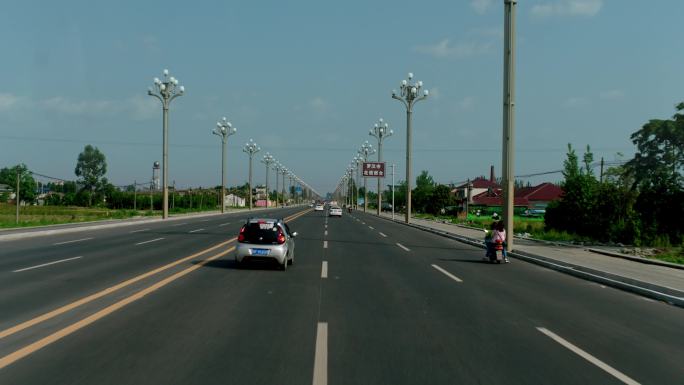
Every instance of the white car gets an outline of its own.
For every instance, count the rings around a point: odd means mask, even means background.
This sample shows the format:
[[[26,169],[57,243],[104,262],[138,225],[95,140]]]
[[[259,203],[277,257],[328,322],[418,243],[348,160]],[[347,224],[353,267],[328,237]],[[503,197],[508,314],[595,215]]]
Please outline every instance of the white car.
[[[294,264],[294,254],[295,244],[294,239],[297,235],[297,232],[292,232],[287,224],[283,220],[264,218],[251,218],[241,227],[238,237],[235,252],[235,261],[239,267],[247,262],[274,261],[280,266],[281,270],[286,270],[288,265]]]
[[[314,211],[324,211],[324,206],[321,204],[317,204],[314,209]]]
[[[328,215],[332,217],[332,216],[336,216],[341,217],[342,215],[342,209],[339,207],[333,206],[329,209],[329,213]]]

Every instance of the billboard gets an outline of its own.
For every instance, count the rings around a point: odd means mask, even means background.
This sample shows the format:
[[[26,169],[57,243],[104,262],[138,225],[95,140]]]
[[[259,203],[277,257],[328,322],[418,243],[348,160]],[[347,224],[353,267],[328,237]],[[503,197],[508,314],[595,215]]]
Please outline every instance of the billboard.
[[[364,162],[362,169],[362,176],[372,178],[385,178],[385,162]]]

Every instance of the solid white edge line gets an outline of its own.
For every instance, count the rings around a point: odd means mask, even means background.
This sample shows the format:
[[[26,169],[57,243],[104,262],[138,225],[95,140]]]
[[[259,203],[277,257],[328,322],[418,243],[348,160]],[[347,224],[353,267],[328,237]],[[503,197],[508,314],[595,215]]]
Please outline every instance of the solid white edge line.
[[[148,228],[144,229],[141,229],[128,232],[130,233],[136,233],[151,230]]]
[[[55,243],[52,245],[60,245],[72,243],[89,240],[94,239],[93,237],[88,237],[90,238],[86,238],[74,240],[61,242]]]
[[[624,383],[630,385],[640,385],[640,383],[636,381],[588,353],[556,334],[545,328],[541,327],[535,327],[539,331],[573,352],[598,367]]]
[[[383,234],[385,233],[379,232],[379,234],[383,237],[387,237],[387,235]]]
[[[222,227],[230,224],[230,222],[226,223],[220,224],[217,226]]]
[[[328,248],[328,242],[326,239],[323,243],[323,248]]]
[[[409,251],[411,250],[400,243],[396,243],[397,246],[405,250],[405,251]]]
[[[322,261],[321,276],[321,278],[328,278],[328,262],[326,261]]]
[[[141,245],[149,243],[154,242],[165,239],[163,238],[156,238],[158,239],[154,239],[150,240],[137,243],[134,245]]]
[[[59,263],[68,261],[82,258],[82,256],[78,256],[76,257],[75,257],[64,259],[43,264],[25,268],[20,269],[12,271],[14,273],[21,272],[34,269],[51,265]]]
[[[327,345],[328,335],[328,324],[325,322],[319,322],[317,326],[314,367],[313,372],[313,378],[312,385],[327,385],[328,376],[327,372],[328,366],[328,349]]]
[[[455,281],[460,283],[464,282],[461,279],[455,276],[449,272],[437,265],[433,264],[431,266],[442,273],[450,278]]]
[[[174,227],[184,225],[188,223],[186,222],[182,223],[174,224],[172,226]]]
[[[198,229],[189,231],[189,233],[193,233],[205,230],[204,228],[200,228],[202,229]]]

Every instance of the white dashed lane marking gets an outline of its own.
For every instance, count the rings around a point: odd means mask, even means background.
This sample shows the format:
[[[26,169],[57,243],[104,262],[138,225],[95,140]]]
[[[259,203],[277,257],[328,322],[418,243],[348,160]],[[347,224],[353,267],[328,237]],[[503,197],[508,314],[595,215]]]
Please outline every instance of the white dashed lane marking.
[[[158,241],[165,239],[163,238],[156,238],[158,239],[154,239],[137,243],[134,245],[141,245]]]
[[[14,273],[21,272],[34,269],[51,265],[64,262],[82,258],[82,256],[76,256],[78,257],[74,257],[55,261],[38,265],[12,271]]]
[[[67,244],[84,241],[94,239],[93,237],[88,237],[90,238],[86,238],[74,240],[61,242],[55,243],[52,245],[60,245]]]
[[[445,275],[455,281],[460,283],[464,282],[461,279],[455,276],[439,266],[434,264],[431,265],[431,266]]]
[[[405,250],[406,251],[410,251],[410,249],[404,246],[400,243],[396,243],[397,246]]]
[[[537,327],[538,330],[558,343],[586,360],[600,368],[625,384],[632,385],[640,385],[638,382],[617,370],[588,353],[573,344],[547,329],[542,327]]]

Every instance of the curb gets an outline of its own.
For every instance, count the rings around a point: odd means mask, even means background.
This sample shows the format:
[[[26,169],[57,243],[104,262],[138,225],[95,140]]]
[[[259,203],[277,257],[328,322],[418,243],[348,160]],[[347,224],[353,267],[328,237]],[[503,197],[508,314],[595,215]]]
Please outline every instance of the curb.
[[[547,257],[525,252],[514,251],[507,254],[510,256],[531,263],[535,264],[580,278],[616,288],[684,308],[684,292],[670,288],[656,285],[572,264],[557,261]],[[376,217],[395,223],[401,224],[448,238],[483,249],[485,244],[481,241],[420,225],[410,223],[408,224],[380,216],[370,214]]]

